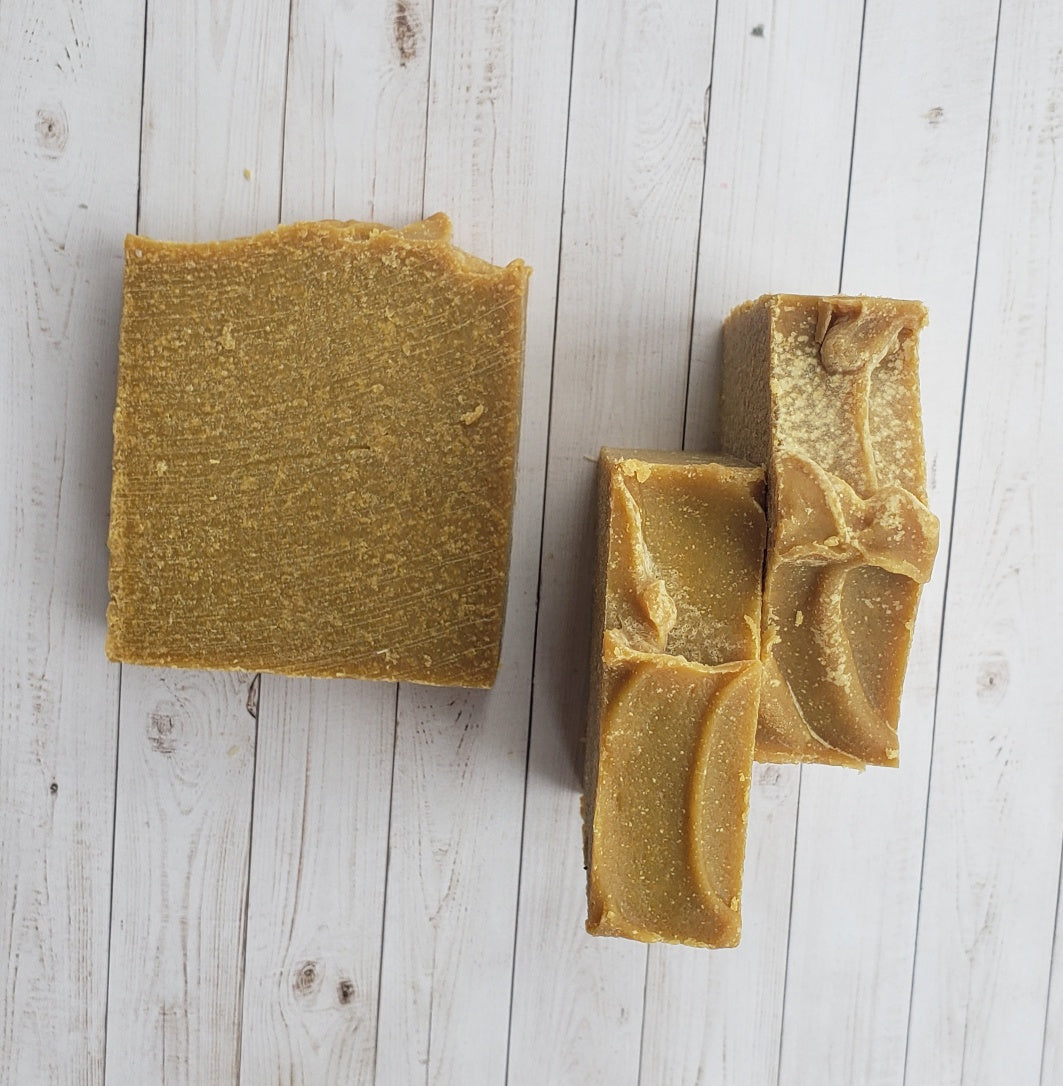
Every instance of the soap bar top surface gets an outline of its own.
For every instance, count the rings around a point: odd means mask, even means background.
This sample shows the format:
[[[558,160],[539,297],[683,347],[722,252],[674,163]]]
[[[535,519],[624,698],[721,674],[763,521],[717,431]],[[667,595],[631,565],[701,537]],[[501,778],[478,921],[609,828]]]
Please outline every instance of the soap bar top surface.
[[[900,695],[921,585],[929,579],[937,547],[939,523],[926,506],[926,483],[918,379],[918,333],[927,320],[922,303],[881,298],[772,295],[738,306],[725,323],[720,432],[725,449],[769,466],[769,538],[764,591],[763,682],[756,758],[767,761],[812,761],[854,766],[897,764]]]
[[[591,694],[585,768],[584,823],[588,878],[588,932],[711,947],[734,946],[739,939],[741,879],[750,775],[760,687],[759,644],[762,564],[765,538],[763,470],[718,457],[604,449],[599,460],[598,570],[596,575]]]
[[[767,463],[773,454],[788,452],[812,461],[866,497],[882,486],[897,485],[926,502],[925,467],[919,396],[917,338],[926,321],[926,308],[919,302],[878,298],[769,295],[737,307],[724,323],[725,360],[721,396],[721,441],[725,450],[756,463]]]
[[[139,663],[488,686],[496,673],[505,603],[521,390],[527,268],[520,260],[498,268],[452,247],[448,219],[438,215],[399,231],[368,223],[304,222],[235,241],[184,244],[127,238],[114,451],[108,651],[112,658]]]
[[[684,453],[674,454],[606,448],[601,451],[599,469],[609,486],[609,532],[605,630],[616,630],[632,648],[678,656],[706,665],[756,659],[759,642],[759,608],[764,528],[764,474],[761,469],[722,457]]]

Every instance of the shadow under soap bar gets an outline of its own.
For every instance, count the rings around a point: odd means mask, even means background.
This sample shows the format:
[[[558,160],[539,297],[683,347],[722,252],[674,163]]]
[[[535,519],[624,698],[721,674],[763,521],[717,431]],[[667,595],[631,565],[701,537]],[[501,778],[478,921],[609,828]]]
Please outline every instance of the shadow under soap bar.
[[[520,260],[498,268],[453,248],[448,218],[440,214],[399,231],[367,223],[300,223],[235,241],[175,245],[138,237],[127,238],[114,451],[107,651],[113,659],[137,663],[489,687],[496,673],[505,606],[521,391],[527,268]]]
[[[756,751],[757,761],[807,761],[856,766],[897,764],[900,696],[921,586],[930,577],[937,546],[938,522],[926,505],[925,467],[919,399],[917,337],[927,318],[921,303],[887,299],[774,295],[738,307],[725,322],[720,441],[727,452],[769,466],[769,533],[764,592],[763,660],[765,668]]]
[[[585,765],[584,826],[588,881],[588,932],[717,948],[736,945],[740,934],[740,899],[749,787],[760,686],[759,647],[762,563],[765,543],[764,471],[719,457],[604,449],[599,460],[598,558],[590,707]]]

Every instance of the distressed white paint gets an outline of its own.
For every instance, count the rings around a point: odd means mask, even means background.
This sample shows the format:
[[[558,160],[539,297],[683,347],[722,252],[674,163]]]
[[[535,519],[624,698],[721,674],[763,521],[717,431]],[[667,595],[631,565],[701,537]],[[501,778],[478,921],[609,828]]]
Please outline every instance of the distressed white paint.
[[[531,683],[561,205],[572,16],[569,4],[508,4],[435,0],[432,18],[431,73],[424,197],[426,213],[445,208],[455,221],[455,243],[499,264],[521,256],[534,267],[528,307],[524,395],[507,614],[499,678],[489,694],[408,686],[400,687],[382,971],[378,1082],[497,1082],[505,1075]]]
[[[585,708],[594,462],[601,444],[677,447],[681,441],[703,163],[704,88],[709,84],[712,52],[712,11],[705,4],[579,3],[576,21],[552,403],[538,635],[511,1035],[511,1083],[632,1081],[638,1069],[647,950],[630,942],[592,938],[584,932],[585,903],[577,767]]]
[[[256,721],[248,706],[252,676],[125,668],[122,677],[115,835],[107,1057],[108,1078],[116,1082],[225,1082],[238,1074]],[[241,0],[222,6],[203,0],[187,7],[148,4],[138,230],[150,236],[184,239],[236,235],[275,224],[278,212],[283,103],[289,9],[284,0],[264,4]]]
[[[118,1083],[232,1081],[238,1069],[247,849],[254,750],[254,720],[249,711],[250,676],[229,673],[179,672],[124,666],[122,674],[106,1059],[108,1080]]]
[[[0,5],[0,417],[0,854],[0,1082],[103,1082],[103,1068],[118,673],[103,655],[111,413],[114,391],[122,235],[135,214],[141,13],[118,4],[13,2]]]
[[[1056,191],[1063,96],[1062,24],[1053,4],[1004,0],[998,42],[995,0],[812,5],[656,3],[503,4],[487,0],[298,0],[147,8],[146,55],[142,9],[59,0],[34,5],[0,4],[0,239],[0,557],[0,1079],[24,1082],[367,1082],[512,1083],[877,1082],[923,1084],[1061,1080],[1063,983],[1059,976],[1060,714],[1048,652],[1063,593],[1050,553],[1060,532],[1060,300]],[[534,265],[509,614],[499,684],[490,694],[265,677],[249,710],[252,676],[124,669],[116,775],[117,670],[102,658],[107,477],[122,235],[137,224],[147,233],[186,238],[233,235],[289,219],[330,216],[400,222],[440,208],[452,213],[458,244],[498,262],[520,255]],[[932,310],[922,349],[930,491],[945,528],[937,575],[925,593],[903,710],[900,772],[757,768],[740,950],[717,955],[585,936],[576,767],[583,716],[591,458],[601,443],[712,446],[720,319],[734,303],[766,290],[835,291],[845,242],[843,289],[922,296]],[[971,336],[954,538],[948,536],[969,332]]]
[[[802,1085],[811,1064],[822,1083],[897,1083],[903,1076],[933,721],[942,599],[945,586],[955,462],[972,299],[998,0],[977,3],[933,0],[917,8],[870,0],[866,12],[842,288],[845,292],[918,297],[928,305],[931,322],[920,343],[931,506],[944,520],[935,579],[923,594],[901,715],[901,769],[854,774],[807,767],[802,773],[780,1082]],[[817,991],[815,1001],[799,994]]]
[[[383,684],[274,678],[267,693],[264,676],[259,712],[240,1069],[242,1083],[257,1084],[277,1078],[297,1082],[362,1082],[371,1079],[375,1060],[381,933],[396,688]]]
[[[949,573],[917,940],[908,1058],[909,1082],[1037,1082],[1039,1076],[1055,926],[1063,813],[1063,706],[1051,641],[1063,607],[1063,581],[1054,552],[1063,527],[1063,491],[1058,420],[1063,414],[1063,374],[1060,369],[1063,220],[1059,206],[1063,100],[1063,9],[1056,5],[1006,0],[1001,10],[983,217],[967,378],[953,543]]]

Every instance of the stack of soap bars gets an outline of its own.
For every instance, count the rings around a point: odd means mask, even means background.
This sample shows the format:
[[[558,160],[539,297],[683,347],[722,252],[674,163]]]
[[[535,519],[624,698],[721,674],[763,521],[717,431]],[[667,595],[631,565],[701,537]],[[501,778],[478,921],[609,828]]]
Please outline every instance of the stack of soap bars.
[[[744,304],[725,321],[720,430],[724,456],[604,449],[599,460],[598,557],[584,800],[584,835],[588,877],[589,932],[712,947],[734,946],[739,941],[741,882],[752,761],[896,766],[900,694],[921,586],[929,579],[937,546],[938,522],[927,507],[918,382],[917,337],[927,318],[922,304],[885,299],[775,295]]]

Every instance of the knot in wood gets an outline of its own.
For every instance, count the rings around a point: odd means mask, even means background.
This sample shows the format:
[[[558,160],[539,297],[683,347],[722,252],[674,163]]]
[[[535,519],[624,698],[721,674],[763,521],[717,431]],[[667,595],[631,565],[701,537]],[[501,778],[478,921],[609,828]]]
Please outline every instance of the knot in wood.
[[[54,109],[42,108],[37,111],[35,127],[39,143],[49,155],[56,157],[62,153],[68,141],[69,131],[65,114],[61,108]]]
[[[305,960],[296,965],[293,977],[292,986],[295,995],[301,998],[307,998],[319,989],[321,984],[321,974],[317,962],[310,960]]]
[[[173,754],[176,749],[176,743],[174,721],[171,715],[160,712],[153,712],[150,716],[147,731],[148,741],[156,752],[165,755]]]

